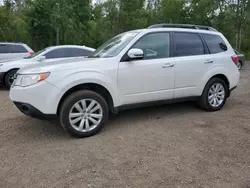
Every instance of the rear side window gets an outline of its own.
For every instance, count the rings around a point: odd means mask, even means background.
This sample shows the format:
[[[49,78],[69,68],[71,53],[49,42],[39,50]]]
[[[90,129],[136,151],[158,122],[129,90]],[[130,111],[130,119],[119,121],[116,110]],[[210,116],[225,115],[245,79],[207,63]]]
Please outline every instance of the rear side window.
[[[27,53],[28,52],[26,48],[24,46],[20,45],[11,45],[9,46],[10,48],[11,53]]]
[[[202,55],[205,53],[204,46],[202,41],[200,37],[197,33],[187,33],[182,32],[178,33],[175,33],[175,39],[174,37],[175,45],[175,56],[179,57],[183,56],[187,56]]]
[[[44,55],[46,58],[47,59],[61,58],[65,58],[66,56],[66,54],[67,48],[61,48],[59,49],[55,49],[49,52]]]
[[[225,43],[222,38],[218,35],[208,34],[201,34],[201,35],[205,41],[211,54],[220,53],[226,51],[227,51],[228,48],[227,47]]]
[[[0,46],[0,54],[3,53],[10,53],[9,45],[3,45],[5,44],[1,45]]]
[[[84,49],[76,48],[68,48],[66,51],[66,57],[79,57],[84,56],[88,56],[93,52]]]

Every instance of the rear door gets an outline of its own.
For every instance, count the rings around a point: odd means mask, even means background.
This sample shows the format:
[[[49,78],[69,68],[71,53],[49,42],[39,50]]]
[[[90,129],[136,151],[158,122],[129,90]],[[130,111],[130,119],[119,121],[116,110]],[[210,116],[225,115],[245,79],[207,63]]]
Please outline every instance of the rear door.
[[[220,35],[210,34],[201,34],[201,36],[204,40],[208,48],[210,55],[211,59],[213,60],[213,64],[219,66],[228,67],[228,65],[229,61],[231,65],[235,65],[232,63],[232,56],[235,55],[233,49],[231,49],[229,45],[228,47],[225,42],[221,36]]]
[[[175,67],[175,90],[174,97],[177,98],[196,96],[199,95],[198,93],[200,82],[204,75],[213,65],[214,60],[209,53],[207,48],[200,35],[201,34],[190,32],[174,32],[174,45]]]

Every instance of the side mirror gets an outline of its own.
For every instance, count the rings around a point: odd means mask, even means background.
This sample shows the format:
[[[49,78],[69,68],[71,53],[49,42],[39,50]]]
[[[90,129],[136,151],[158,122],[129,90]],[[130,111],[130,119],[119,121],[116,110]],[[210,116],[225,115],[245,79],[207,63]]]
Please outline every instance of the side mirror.
[[[46,60],[46,57],[45,56],[41,56],[37,58],[37,61],[42,61]]]
[[[135,48],[131,49],[128,51],[128,57],[131,59],[143,59],[144,55],[144,54],[143,50]]]

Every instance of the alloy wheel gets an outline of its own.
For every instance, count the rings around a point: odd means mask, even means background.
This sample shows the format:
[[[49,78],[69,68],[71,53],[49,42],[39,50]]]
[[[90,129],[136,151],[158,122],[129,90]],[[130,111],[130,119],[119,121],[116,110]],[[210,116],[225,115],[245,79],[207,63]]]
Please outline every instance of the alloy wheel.
[[[103,110],[100,104],[96,101],[92,99],[84,99],[75,103],[71,109],[69,115],[69,120],[72,127],[76,130],[82,132],[88,132],[93,130],[98,127],[103,117]]]
[[[225,95],[225,89],[223,85],[219,83],[216,83],[212,85],[209,90],[208,97],[209,104],[213,107],[218,107],[223,103],[226,96]]]

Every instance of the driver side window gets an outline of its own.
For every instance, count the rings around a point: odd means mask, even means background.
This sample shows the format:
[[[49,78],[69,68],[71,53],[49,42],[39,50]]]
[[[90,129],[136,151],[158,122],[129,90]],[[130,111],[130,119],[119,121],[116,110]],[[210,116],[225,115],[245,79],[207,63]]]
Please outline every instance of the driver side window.
[[[168,33],[153,33],[146,35],[140,39],[139,40],[134,46],[133,48],[138,48],[144,51],[144,59],[151,59],[168,58],[170,55],[170,34]]]

